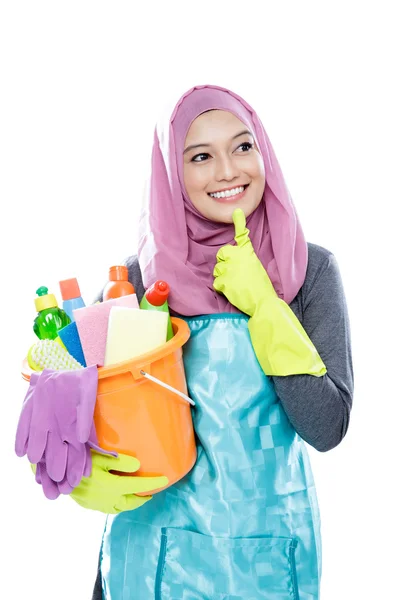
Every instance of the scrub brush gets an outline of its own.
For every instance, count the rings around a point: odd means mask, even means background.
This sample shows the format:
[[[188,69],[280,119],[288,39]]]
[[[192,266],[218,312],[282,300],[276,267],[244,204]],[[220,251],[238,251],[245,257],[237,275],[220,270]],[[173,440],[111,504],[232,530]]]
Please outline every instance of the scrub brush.
[[[84,368],[81,364],[70,355],[56,340],[45,339],[39,341],[32,346],[28,352],[27,361],[31,369],[38,371],[42,371],[43,369],[62,370],[75,370]]]

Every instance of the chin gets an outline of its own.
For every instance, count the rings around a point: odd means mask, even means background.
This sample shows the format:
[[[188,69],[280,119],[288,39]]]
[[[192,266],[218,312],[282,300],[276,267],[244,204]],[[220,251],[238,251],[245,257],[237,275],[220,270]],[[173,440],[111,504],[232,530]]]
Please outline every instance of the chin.
[[[260,203],[256,203],[256,205],[250,206],[244,206],[240,203],[228,206],[222,207],[219,212],[213,210],[213,215],[209,217],[216,222],[227,223],[232,223],[232,215],[235,209],[239,208],[243,210],[246,218],[248,218],[254,211]]]

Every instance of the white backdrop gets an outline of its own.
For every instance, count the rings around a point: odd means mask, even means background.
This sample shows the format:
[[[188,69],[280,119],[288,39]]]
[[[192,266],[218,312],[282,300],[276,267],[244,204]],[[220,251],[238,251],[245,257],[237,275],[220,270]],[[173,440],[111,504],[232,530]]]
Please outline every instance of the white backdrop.
[[[0,438],[2,459],[1,510],[2,571],[0,597],[13,599],[90,600],[104,520],[103,515],[81,509],[68,497],[49,502],[35,483],[27,461],[14,455],[14,435],[26,386],[19,377],[20,363],[33,339],[35,289],[44,284],[60,298],[58,280],[77,276],[85,302],[90,303],[106,279],[109,266],[136,252],[136,227],[155,123],[164,106],[195,84],[215,83],[238,92],[257,110],[271,138],[308,240],[332,250],[339,263],[350,312],[355,372],[355,396],[349,433],[339,447],[324,455],[309,448],[322,512],[323,550],[323,600],[402,598],[409,579],[409,504],[405,490],[409,466],[410,391],[407,384],[410,329],[406,286],[409,275],[409,203],[410,125],[409,58],[411,51],[405,2],[286,2],[260,1],[156,2],[143,7],[136,2],[67,2],[3,2],[0,11],[0,81],[1,317],[2,409]]]

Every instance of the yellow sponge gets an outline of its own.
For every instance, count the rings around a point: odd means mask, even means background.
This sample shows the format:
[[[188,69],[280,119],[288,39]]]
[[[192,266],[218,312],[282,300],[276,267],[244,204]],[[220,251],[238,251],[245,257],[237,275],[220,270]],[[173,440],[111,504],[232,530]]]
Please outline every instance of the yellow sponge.
[[[168,313],[164,312],[136,309],[113,306],[110,312],[108,326],[106,348],[104,366],[108,366],[113,364],[131,359],[150,351],[162,345],[166,342],[168,319]]]

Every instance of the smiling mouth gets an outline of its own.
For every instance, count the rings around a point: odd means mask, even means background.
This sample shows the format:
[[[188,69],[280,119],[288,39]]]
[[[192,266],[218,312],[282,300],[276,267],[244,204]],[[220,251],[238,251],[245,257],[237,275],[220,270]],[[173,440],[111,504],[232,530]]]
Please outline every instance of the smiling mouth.
[[[213,193],[209,193],[208,195],[213,198],[216,199],[221,199],[228,198],[230,199],[240,195],[241,194],[248,188],[249,184],[245,185],[236,187],[229,190]]]

